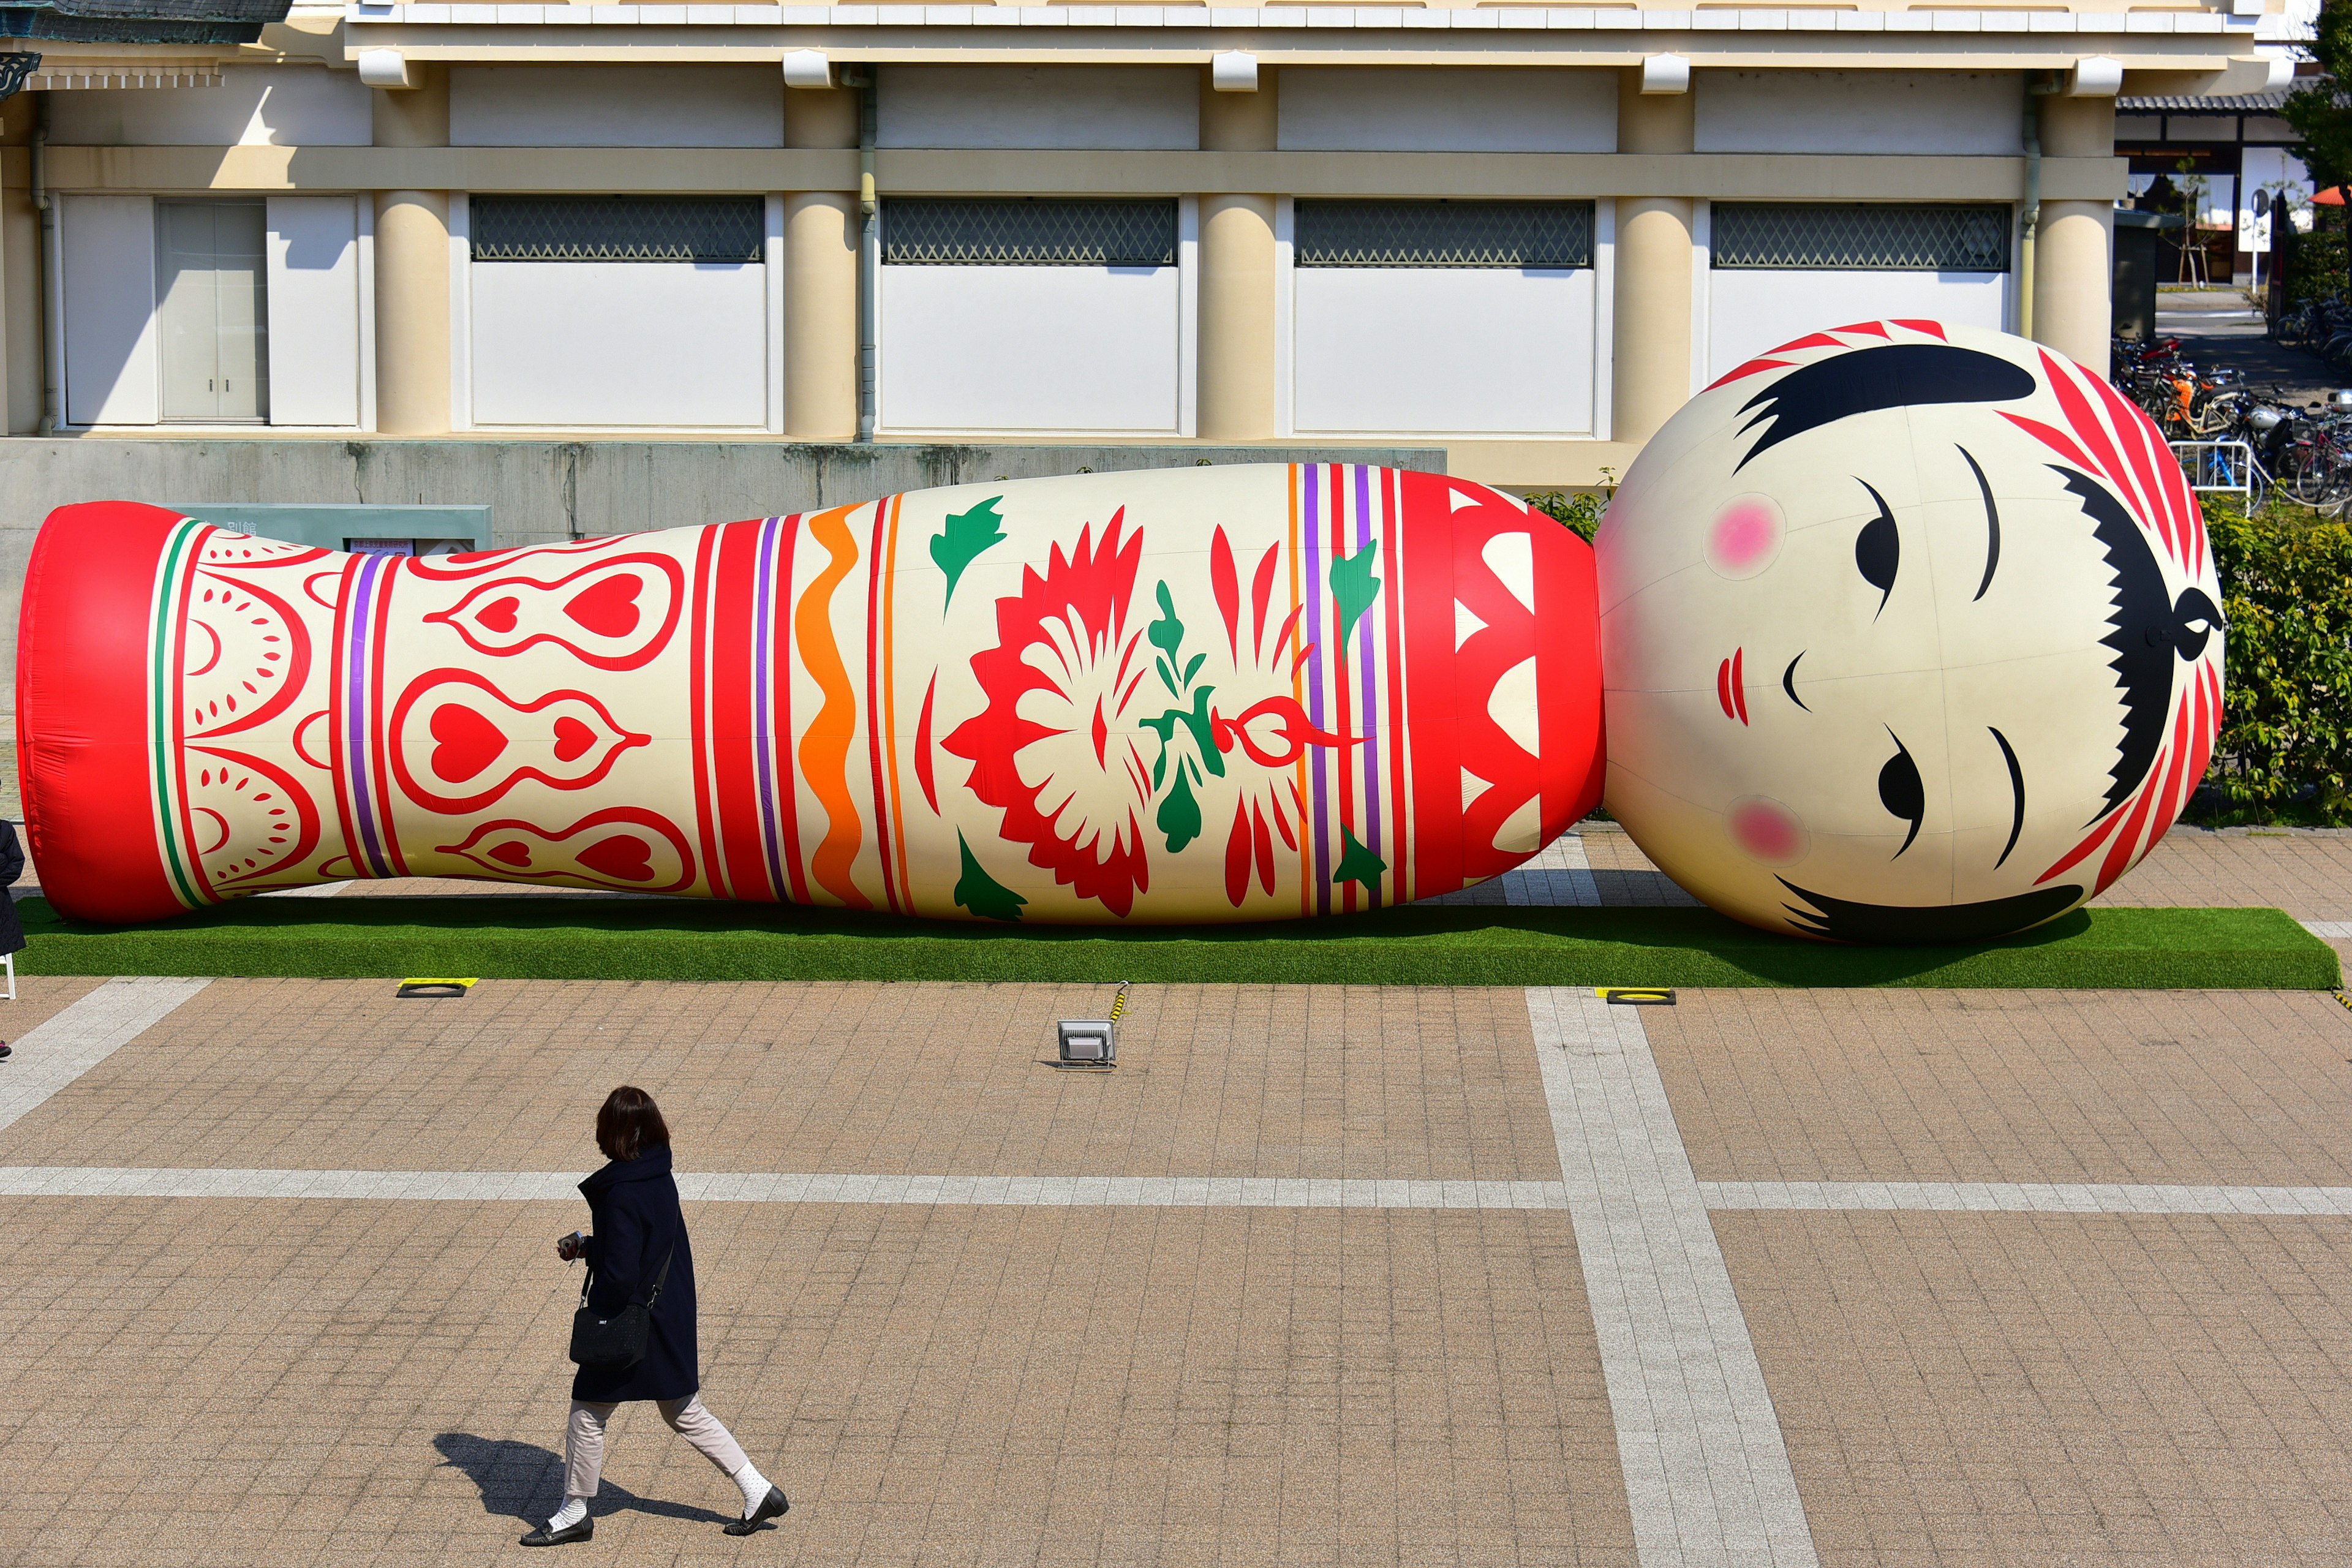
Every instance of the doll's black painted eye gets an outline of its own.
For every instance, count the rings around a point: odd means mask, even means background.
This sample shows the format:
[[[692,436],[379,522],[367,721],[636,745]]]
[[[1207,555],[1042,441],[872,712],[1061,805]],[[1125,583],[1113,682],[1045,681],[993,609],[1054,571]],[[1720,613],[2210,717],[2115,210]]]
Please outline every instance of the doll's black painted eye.
[[[1884,498],[1865,481],[1861,481],[1879,508],[1878,515],[1867,521],[1857,535],[1854,550],[1856,567],[1864,581],[1881,591],[1882,597],[1878,611],[1883,612],[1897,577],[1900,554],[1900,533]]]
[[[1894,739],[1897,752],[1882,766],[1877,785],[1882,805],[1891,815],[1909,824],[1906,837],[1894,858],[1898,858],[1911,847],[1920,830],[1925,811],[1924,785],[1913,757],[1889,729],[1890,739]]]

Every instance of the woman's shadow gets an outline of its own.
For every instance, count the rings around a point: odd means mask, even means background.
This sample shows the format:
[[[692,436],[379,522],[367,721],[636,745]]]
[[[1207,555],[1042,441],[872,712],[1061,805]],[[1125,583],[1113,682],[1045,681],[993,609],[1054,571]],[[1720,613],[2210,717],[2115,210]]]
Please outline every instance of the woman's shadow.
[[[446,1466],[462,1469],[479,1489],[485,1512],[539,1524],[562,1505],[563,1458],[560,1455],[530,1443],[487,1438],[466,1433],[443,1433],[433,1439]],[[606,1479],[590,1507],[591,1516],[600,1518],[625,1510],[699,1522],[727,1523],[734,1517],[688,1505],[643,1499]]]

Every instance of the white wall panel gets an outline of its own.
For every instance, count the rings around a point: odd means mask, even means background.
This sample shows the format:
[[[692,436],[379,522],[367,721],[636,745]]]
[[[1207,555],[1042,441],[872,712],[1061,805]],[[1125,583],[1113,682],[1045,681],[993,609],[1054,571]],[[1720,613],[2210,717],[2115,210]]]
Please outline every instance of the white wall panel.
[[[1595,373],[1595,272],[1591,269],[1301,268],[1294,269],[1293,428],[1300,433],[1571,436],[1592,432]]]
[[[469,266],[471,423],[476,426],[528,426],[763,428],[767,422],[767,268],[756,264],[478,262]]]
[[[352,71],[305,66],[230,66],[224,70],[221,85],[206,88],[51,92],[51,140],[57,143],[88,145],[369,145],[372,140],[370,93]]]
[[[1826,328],[1885,319],[1922,319],[2000,330],[2004,325],[2009,274],[1970,272],[1737,269],[1708,271],[1706,378],[1710,382],[1774,347]]]
[[[450,70],[450,142],[463,146],[730,146],[772,148],[782,146],[782,75],[772,67],[647,64],[458,66]]]
[[[1181,268],[885,266],[881,268],[880,423],[894,432],[1028,432],[1178,434],[1183,384]]]
[[[879,67],[877,144],[887,147],[957,148],[1053,148],[1121,150],[1194,150],[1199,144],[1199,68],[1195,67],[898,65]]]
[[[357,426],[361,421],[361,306],[359,228],[353,197],[271,197],[267,200],[270,424],[278,426]]]
[[[1452,68],[1398,69],[1344,68],[1287,68],[1280,73],[1278,146],[1284,150],[1353,150],[1432,152],[1614,152],[1616,143],[1617,74],[1609,70]]]
[[[1731,152],[2018,155],[2022,146],[2022,82],[2016,72],[1782,71],[1708,70],[1695,84],[1696,150],[1700,153]]]
[[[151,197],[69,195],[58,198],[65,373],[65,418],[70,425],[152,425],[160,415],[153,203]]]

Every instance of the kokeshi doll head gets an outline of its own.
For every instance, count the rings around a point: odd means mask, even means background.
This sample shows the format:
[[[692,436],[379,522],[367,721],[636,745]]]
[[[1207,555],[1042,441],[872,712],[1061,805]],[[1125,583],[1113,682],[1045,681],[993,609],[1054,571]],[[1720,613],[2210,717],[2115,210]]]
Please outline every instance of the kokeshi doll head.
[[[1973,941],[2050,921],[2113,884],[2163,835],[2202,775],[2220,721],[2222,693],[2221,593],[2197,501],[2159,432],[2099,377],[2030,342],[1990,331],[1907,321],[1861,323],[1809,335],[1739,367],[1677,412],[1633,464],[1597,537],[1609,752],[1606,804],[1643,848],[1675,881],[1721,911],[1765,928],[1856,942]]]

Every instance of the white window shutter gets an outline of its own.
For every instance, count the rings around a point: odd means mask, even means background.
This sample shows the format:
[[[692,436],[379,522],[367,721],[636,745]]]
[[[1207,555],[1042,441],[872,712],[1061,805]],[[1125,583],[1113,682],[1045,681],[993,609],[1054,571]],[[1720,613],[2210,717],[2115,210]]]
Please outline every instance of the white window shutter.
[[[268,289],[271,425],[304,426],[356,426],[361,420],[360,268],[356,207],[351,196],[296,196],[268,198]]]
[[[158,335],[155,321],[155,238],[152,198],[147,196],[61,196],[59,235],[66,380],[66,420],[72,425],[154,425],[159,419]]]

